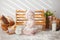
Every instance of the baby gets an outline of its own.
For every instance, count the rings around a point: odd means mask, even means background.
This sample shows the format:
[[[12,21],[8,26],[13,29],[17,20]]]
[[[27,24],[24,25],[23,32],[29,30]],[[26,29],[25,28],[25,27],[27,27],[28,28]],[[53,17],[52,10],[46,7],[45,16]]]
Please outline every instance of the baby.
[[[29,9],[26,13],[26,17],[27,21],[25,23],[26,27],[24,28],[23,33],[29,35],[33,35],[37,32],[37,28],[34,27],[34,11],[30,10]]]

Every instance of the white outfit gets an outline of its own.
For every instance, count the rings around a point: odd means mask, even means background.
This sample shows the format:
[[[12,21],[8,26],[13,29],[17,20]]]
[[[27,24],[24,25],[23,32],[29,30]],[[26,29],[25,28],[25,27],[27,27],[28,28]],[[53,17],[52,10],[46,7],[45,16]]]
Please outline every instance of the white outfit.
[[[24,34],[32,35],[36,33],[37,28],[34,27],[34,12],[33,12],[30,10],[28,10],[26,14],[26,19],[27,17],[28,21],[26,21],[25,25],[26,23],[26,26],[23,31]]]
[[[26,23],[26,27],[30,27],[34,26],[34,20],[28,20]]]

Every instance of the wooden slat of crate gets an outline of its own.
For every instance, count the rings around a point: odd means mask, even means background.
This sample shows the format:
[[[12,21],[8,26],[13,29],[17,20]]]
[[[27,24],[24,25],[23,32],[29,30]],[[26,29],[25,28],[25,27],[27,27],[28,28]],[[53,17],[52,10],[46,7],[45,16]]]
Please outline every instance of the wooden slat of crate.
[[[38,22],[40,21],[35,21],[35,25],[44,25],[45,23],[45,21],[42,21]],[[21,22],[16,22],[17,25],[23,25],[24,23],[24,21],[19,21]]]
[[[27,21],[27,19],[25,18],[17,18],[16,21]]]
[[[23,12],[23,13],[27,11],[25,10],[16,10],[16,12]]]
[[[19,18],[21,19],[16,19],[16,21],[27,21],[27,19],[21,18],[23,19]],[[35,19],[35,21],[45,21],[45,19]]]
[[[28,10],[16,10],[16,12],[26,12]],[[44,10],[37,10],[34,12],[44,12]]]
[[[35,22],[35,25],[45,25],[45,21],[41,22]]]
[[[16,25],[24,25],[24,21],[18,21],[17,20]]]
[[[45,16],[42,14],[36,14],[35,13],[34,18],[40,18]],[[16,17],[19,18],[25,18],[25,14],[16,14]]]

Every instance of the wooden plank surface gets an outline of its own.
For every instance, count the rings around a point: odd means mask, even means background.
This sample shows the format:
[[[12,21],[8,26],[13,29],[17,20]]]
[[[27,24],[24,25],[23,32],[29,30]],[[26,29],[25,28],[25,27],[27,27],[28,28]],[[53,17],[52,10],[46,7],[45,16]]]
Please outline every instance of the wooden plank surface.
[[[16,10],[16,19],[16,24],[19,25],[23,25],[25,20],[26,21],[28,20],[25,18],[25,14],[27,10]],[[44,25],[46,20],[45,21],[44,10],[36,10],[35,13],[36,13],[34,16],[35,19],[38,18],[43,18],[43,20],[39,19],[41,20],[35,20],[35,23],[37,25]],[[41,14],[36,14],[38,13],[39,13]],[[17,21],[21,21],[19,22],[17,22]],[[19,11],[19,15],[18,13]],[[23,14],[20,14],[21,13]],[[20,19],[19,20],[19,18],[20,18]],[[21,20],[21,18],[22,18],[22,19]]]
[[[34,16],[35,18],[39,18],[44,17],[44,14],[35,14]],[[25,14],[16,14],[16,17],[25,18]]]

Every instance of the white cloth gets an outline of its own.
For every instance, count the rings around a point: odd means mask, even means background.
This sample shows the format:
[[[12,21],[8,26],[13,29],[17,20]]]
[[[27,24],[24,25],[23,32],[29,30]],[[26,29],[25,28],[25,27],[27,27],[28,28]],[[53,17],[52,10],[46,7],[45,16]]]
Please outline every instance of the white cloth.
[[[34,12],[30,10],[27,10],[26,15],[27,20],[25,24],[26,24],[26,27],[33,27],[34,23]]]
[[[17,26],[15,32],[17,34],[23,34],[23,26]]]

